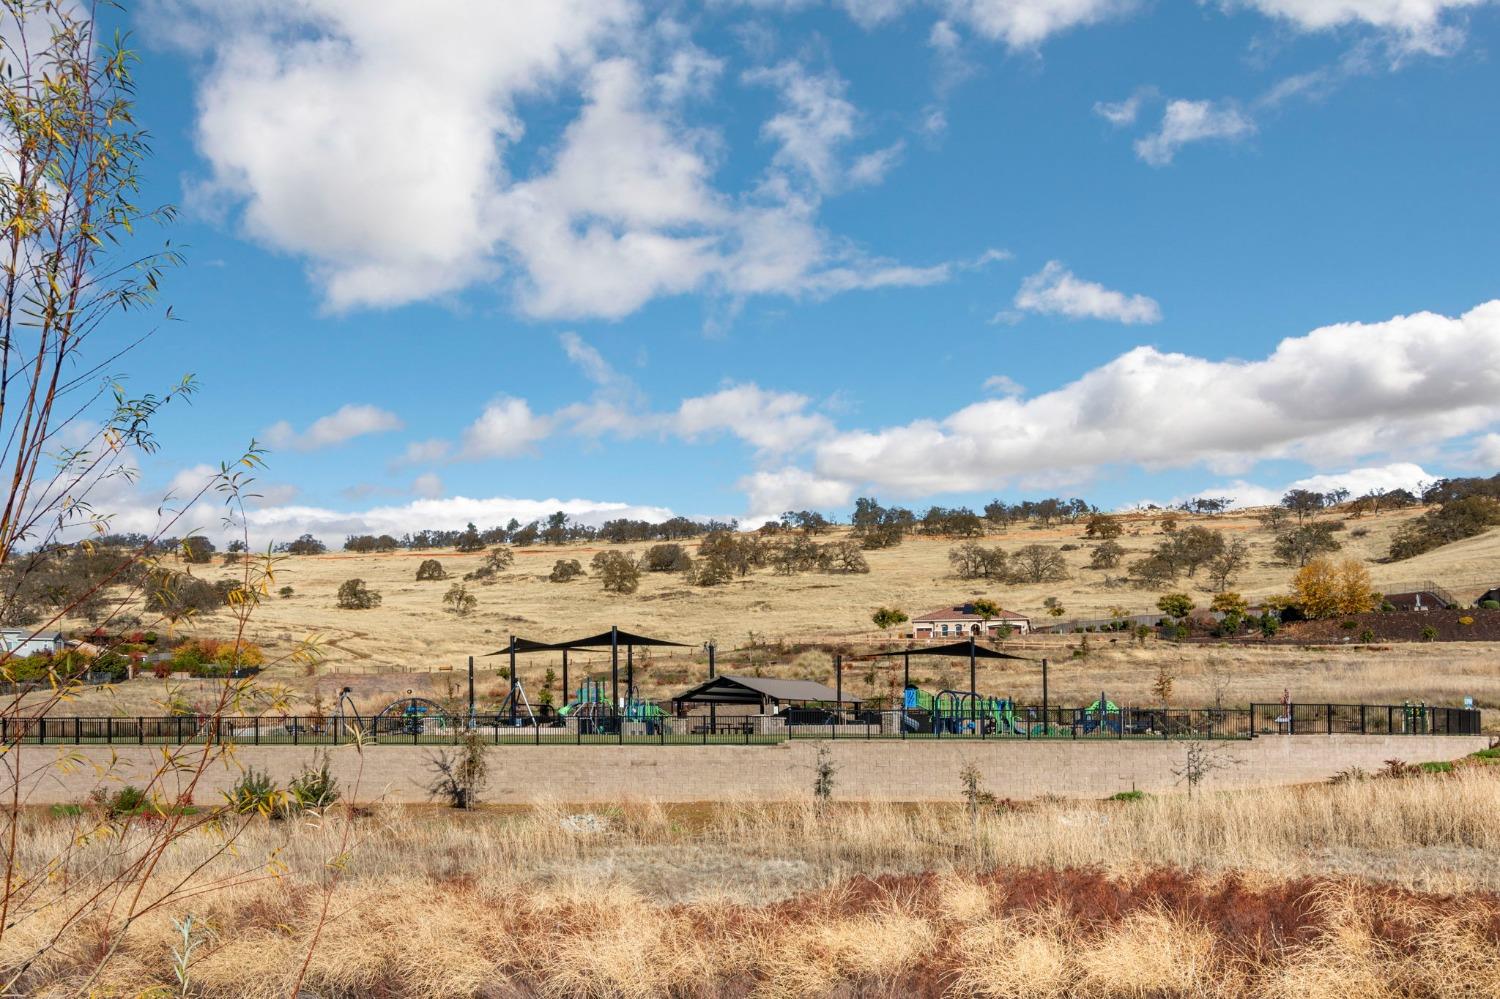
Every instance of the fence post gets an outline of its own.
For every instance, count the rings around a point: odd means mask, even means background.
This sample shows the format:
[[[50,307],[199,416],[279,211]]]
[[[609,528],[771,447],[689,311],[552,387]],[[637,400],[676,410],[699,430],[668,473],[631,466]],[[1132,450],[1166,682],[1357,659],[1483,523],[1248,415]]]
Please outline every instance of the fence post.
[[[260,745],[260,716],[255,716],[253,720],[253,737],[255,745]]]
[[[139,744],[144,745],[144,717],[138,717],[138,740]]]
[[[45,745],[46,739],[46,717],[43,716],[38,719],[38,745]]]
[[[300,725],[297,716],[292,716],[292,726],[293,745],[295,746],[299,744],[299,739]]]
[[[1333,704],[1326,704],[1326,727],[1328,736],[1333,734]]]
[[[108,717],[106,720],[106,745],[112,745],[113,730],[112,717]]]
[[[1362,703],[1360,706],[1360,734],[1363,735],[1367,733],[1366,718],[1366,712],[1367,706]]]

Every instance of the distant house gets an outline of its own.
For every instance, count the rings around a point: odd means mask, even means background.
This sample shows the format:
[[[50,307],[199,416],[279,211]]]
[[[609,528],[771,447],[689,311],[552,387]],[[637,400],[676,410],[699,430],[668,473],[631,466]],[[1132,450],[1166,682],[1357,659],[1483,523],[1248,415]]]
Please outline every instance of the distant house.
[[[998,635],[1007,624],[1013,633],[1026,634],[1031,630],[1030,618],[1018,613],[1002,609],[996,616],[985,618],[975,612],[972,602],[938,609],[917,616],[912,620],[914,638],[966,637],[971,635],[981,637]]]
[[[60,632],[49,635],[45,634],[34,635],[29,629],[6,628],[0,630],[0,652],[12,658],[22,658],[40,653],[61,654],[65,648],[64,635]]]

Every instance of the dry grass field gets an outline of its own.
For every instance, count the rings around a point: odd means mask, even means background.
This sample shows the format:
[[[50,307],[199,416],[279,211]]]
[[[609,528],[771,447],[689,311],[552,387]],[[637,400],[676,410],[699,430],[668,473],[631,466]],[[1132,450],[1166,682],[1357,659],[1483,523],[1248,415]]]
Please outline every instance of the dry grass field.
[[[105,936],[104,920],[88,924],[63,948],[47,944],[66,902],[106,888],[144,820],[100,834],[93,816],[27,815],[18,866],[28,875],[64,855],[0,940],[0,970],[12,995],[285,996],[305,959],[304,995],[323,997],[697,996],[1269,997],[1494,997],[1500,987],[1500,768],[1474,766],[1447,775],[1235,794],[1211,792],[1120,802],[1045,801],[1016,806],[781,805],[623,803],[581,815],[561,804],[460,813],[388,806],[273,822],[258,818],[207,827],[176,845],[151,874],[143,898],[169,886],[187,887],[173,904],[147,913],[125,935]]]
[[[377,706],[406,691],[441,696],[461,680],[467,657],[501,649],[511,634],[552,641],[619,627],[688,643],[689,651],[638,659],[640,688],[647,697],[666,697],[707,675],[700,643],[713,638],[722,652],[724,669],[830,680],[833,662],[828,652],[778,653],[783,644],[824,643],[875,649],[885,637],[869,620],[876,606],[899,607],[911,615],[981,596],[1044,622],[1046,597],[1057,597],[1070,617],[1106,617],[1113,606],[1148,613],[1158,592],[1106,584],[1111,574],[1087,568],[1092,547],[1079,524],[1036,529],[1016,526],[983,542],[1012,550],[1028,544],[1071,545],[1068,580],[1040,585],[999,585],[956,578],[947,558],[954,541],[914,536],[895,549],[869,552],[870,574],[778,576],[766,568],[724,587],[688,587],[680,574],[646,573],[636,594],[608,594],[589,576],[562,585],[546,579],[558,558],[588,559],[605,545],[517,548],[514,566],[489,582],[469,584],[479,604],[466,618],[444,610],[442,599],[451,582],[415,582],[418,563],[435,557],[455,579],[480,565],[484,554],[460,555],[450,550],[288,557],[277,565],[273,591],[291,585],[291,598],[271,597],[255,609],[247,636],[278,657],[312,637],[324,658],[316,669],[277,665],[268,675],[309,697],[352,686],[363,706]],[[1073,658],[1076,636],[1041,636],[1007,643],[1015,652],[1051,659],[1053,703],[1091,702],[1102,688],[1117,699],[1146,704],[1159,667],[1175,675],[1177,703],[1276,701],[1287,687],[1299,701],[1400,702],[1410,697],[1451,704],[1473,695],[1482,706],[1500,706],[1500,655],[1487,643],[1396,644],[1388,647],[1178,646],[1150,641],[1144,648],[1096,634],[1086,658]],[[1393,565],[1381,562],[1391,535],[1415,510],[1349,519],[1341,555],[1367,560],[1377,587],[1431,578],[1467,600],[1500,581],[1500,530]],[[1252,599],[1286,591],[1291,569],[1275,561],[1270,533],[1249,512],[1210,518],[1180,517],[1182,527],[1199,522],[1249,542],[1252,562],[1234,588]],[[140,680],[110,691],[87,693],[73,708],[82,713],[149,713],[166,694],[162,681]],[[1025,700],[1040,699],[1040,671],[1017,664],[981,669],[980,689]],[[1131,514],[1121,541],[1132,559],[1163,538],[1159,518]],[[845,676],[851,690],[862,695],[889,693],[898,665],[852,668]],[[338,610],[336,588],[351,577],[361,578],[384,599],[375,610]],[[925,660],[913,672],[924,686],[966,685],[967,663]],[[519,673],[534,698],[549,667],[560,675],[560,656],[523,657]],[[182,630],[203,637],[225,637],[232,623],[223,612],[198,618]],[[479,659],[481,696],[499,695],[501,658]],[[573,654],[574,678],[608,671],[607,652]],[[1205,607],[1212,597],[1202,576],[1178,583]],[[216,565],[193,570],[209,579],[227,578],[237,570]],[[647,545],[618,546],[638,554]]]

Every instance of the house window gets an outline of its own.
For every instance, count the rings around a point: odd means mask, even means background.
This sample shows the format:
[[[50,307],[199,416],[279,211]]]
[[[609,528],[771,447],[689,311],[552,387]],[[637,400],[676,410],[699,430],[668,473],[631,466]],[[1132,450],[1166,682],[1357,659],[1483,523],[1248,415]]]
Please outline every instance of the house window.
[[[945,635],[949,634],[949,625],[945,623],[941,625],[941,634]]]

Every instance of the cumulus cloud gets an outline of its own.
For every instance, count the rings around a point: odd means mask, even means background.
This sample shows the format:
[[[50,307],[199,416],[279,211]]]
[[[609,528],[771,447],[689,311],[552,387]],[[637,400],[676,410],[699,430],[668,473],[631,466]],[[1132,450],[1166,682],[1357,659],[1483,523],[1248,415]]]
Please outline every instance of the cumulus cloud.
[[[1471,459],[1474,464],[1482,468],[1500,471],[1500,433],[1490,433],[1484,435],[1477,440],[1473,449]]]
[[[512,397],[502,397],[489,403],[478,418],[464,430],[461,456],[468,459],[503,458],[513,457],[532,452],[535,444],[549,436],[553,428],[553,421],[533,413],[526,400]]]
[[[814,449],[813,471],[821,478],[915,494],[991,489],[1024,476],[1049,475],[1082,479],[1103,467],[1122,463],[1151,469],[1204,465],[1223,474],[1241,474],[1263,459],[1295,459],[1322,466],[1377,455],[1404,452],[1485,430],[1500,420],[1500,301],[1491,301],[1455,318],[1422,312],[1381,322],[1333,325],[1282,341],[1269,356],[1255,361],[1213,360],[1141,346],[1059,388],[1027,399],[1005,398],[976,402],[948,416],[877,430],[839,433]]]
[[[824,478],[800,468],[787,467],[758,471],[743,477],[737,485],[746,495],[746,514],[742,522],[744,526],[753,528],[767,521],[776,519],[785,511],[799,509],[829,510],[847,506],[853,498],[853,487],[845,482]]]
[[[1417,464],[1408,461],[1377,466],[1353,468],[1343,472],[1319,474],[1294,480],[1278,488],[1259,485],[1242,479],[1211,487],[1168,501],[1168,505],[1175,505],[1185,499],[1205,497],[1227,497],[1238,507],[1250,507],[1276,504],[1289,490],[1302,489],[1323,493],[1343,488],[1356,498],[1374,491],[1384,492],[1402,488],[1418,494],[1422,485],[1436,479]]]
[[[1168,101],[1158,130],[1135,142],[1136,154],[1145,162],[1153,166],[1164,166],[1171,163],[1180,149],[1187,144],[1214,139],[1230,141],[1247,137],[1256,130],[1255,122],[1238,108],[1204,100],[1179,100]]]
[[[1096,319],[1131,324],[1158,323],[1161,319],[1160,307],[1155,300],[1139,294],[1129,295],[1077,277],[1059,261],[1049,261],[1039,273],[1026,277],[1014,299],[1014,307],[1019,311],[1062,316],[1073,319]]]
[[[1116,102],[1097,101],[1093,107],[1094,113],[1103,118],[1111,125],[1120,128],[1134,124],[1138,117],[1144,102],[1152,93],[1148,88],[1142,88],[1137,90],[1124,100]]]
[[[1025,390],[1023,386],[1011,377],[1003,374],[991,375],[983,381],[983,387],[986,391],[1005,396],[1015,396],[1024,394]]]
[[[333,413],[317,419],[300,433],[287,421],[279,421],[264,431],[263,437],[272,447],[303,451],[312,451],[339,445],[361,436],[398,430],[403,427],[403,423],[395,414],[372,405],[362,404],[346,404]]]
[[[1034,48],[1053,35],[1077,27],[1089,25],[1128,13],[1137,5],[1132,0],[941,0],[941,5],[950,18],[963,23],[987,39],[1002,41],[1011,49]]]
[[[769,391],[754,384],[732,385],[709,395],[683,400],[671,422],[671,431],[690,441],[716,432],[729,432],[762,452],[782,453],[798,449],[833,430],[832,422],[823,415],[809,411],[811,399],[798,393]]]
[[[1448,52],[1462,42],[1462,30],[1445,18],[1451,12],[1485,5],[1491,0],[1238,0],[1239,4],[1283,21],[1303,31],[1323,31],[1361,23],[1388,32],[1406,49],[1436,54]]]
[[[619,318],[656,298],[687,293],[813,295],[942,279],[944,271],[893,265],[827,233],[816,220],[820,199],[832,191],[877,182],[895,163],[900,146],[889,144],[845,162],[860,119],[840,76],[786,63],[749,76],[777,88],[782,104],[765,125],[765,135],[779,146],[772,169],[741,192],[720,190],[713,178],[728,148],[717,124],[694,124],[685,117],[688,104],[709,92],[724,66],[668,21],[647,25],[632,0],[573,0],[478,9],[459,0],[371,7],[351,0],[265,0],[229,5],[199,0],[157,0],[157,29],[204,56],[195,139],[210,169],[197,201],[236,209],[251,237],[303,259],[330,309],[381,307],[451,295],[477,283],[508,279],[520,310],[535,316]],[[512,170],[532,106],[552,116],[558,106],[578,109],[558,141],[531,158],[523,176]]]

